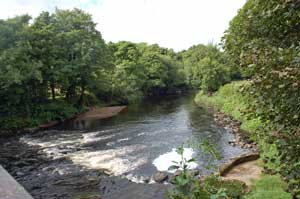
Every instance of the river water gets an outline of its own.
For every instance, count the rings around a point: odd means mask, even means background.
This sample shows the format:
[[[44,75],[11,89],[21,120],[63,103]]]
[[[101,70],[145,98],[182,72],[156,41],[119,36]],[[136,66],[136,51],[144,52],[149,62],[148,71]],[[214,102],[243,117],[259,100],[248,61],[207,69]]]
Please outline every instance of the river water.
[[[217,125],[212,116],[203,109],[196,106],[193,101],[193,95],[183,97],[169,97],[161,99],[149,100],[139,105],[129,107],[128,111],[108,120],[96,121],[85,121],[78,123],[70,123],[63,126],[58,129],[45,131],[32,135],[23,136],[18,139],[18,143],[11,141],[6,144],[6,150],[9,150],[9,146],[19,144],[26,148],[34,149],[37,157],[46,161],[39,160],[36,168],[30,168],[30,165],[17,166],[3,163],[10,172],[37,198],[71,198],[70,194],[63,194],[63,189],[52,187],[63,184],[66,191],[71,192],[75,184],[62,182],[71,175],[70,179],[77,180],[74,175],[80,178],[88,176],[99,176],[95,172],[104,170],[115,177],[107,177],[105,182],[92,185],[103,190],[103,183],[107,185],[107,181],[112,178],[114,182],[125,181],[116,189],[121,189],[132,184],[148,182],[154,183],[151,177],[157,170],[166,171],[172,160],[176,160],[178,157],[174,149],[184,143],[186,157],[194,157],[197,161],[189,166],[199,169],[203,173],[209,172],[206,168],[211,156],[207,154],[200,148],[191,147],[189,143],[200,143],[205,140],[209,140],[223,158],[219,163],[248,151],[238,147],[229,146],[228,141],[234,137],[229,131]],[[46,190],[57,190],[57,194],[49,194]],[[40,184],[44,178],[47,182],[44,187]],[[34,182],[40,185],[36,188],[31,186]],[[56,176],[63,176],[63,179],[52,179]],[[143,195],[147,188],[143,183]],[[11,147],[16,151],[16,147]],[[97,188],[92,189],[97,192]]]

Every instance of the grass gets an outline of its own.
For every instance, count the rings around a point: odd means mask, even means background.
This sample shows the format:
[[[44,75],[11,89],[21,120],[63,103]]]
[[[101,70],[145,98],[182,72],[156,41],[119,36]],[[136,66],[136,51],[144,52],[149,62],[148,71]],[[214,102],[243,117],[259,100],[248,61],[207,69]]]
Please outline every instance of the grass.
[[[272,176],[268,175],[264,175],[260,180],[256,181],[252,188],[252,191],[245,196],[244,199],[291,199],[292,197],[290,193],[284,192],[287,188],[287,184],[282,181],[279,175]]]
[[[247,81],[237,81],[225,85],[221,87],[218,91],[211,96],[206,95],[201,92],[195,97],[195,101],[198,105],[206,107],[213,107],[228,115],[241,122],[242,122],[241,128],[242,130],[250,133],[250,137],[256,133],[259,129],[263,125],[259,118],[255,118],[249,119],[244,113],[252,99],[248,95],[244,95],[239,91],[243,88],[241,87],[249,85]]]
[[[195,102],[200,106],[207,107],[212,107],[228,115],[241,122],[241,129],[246,132],[249,137],[254,140],[258,142],[261,150],[262,151],[261,156],[262,158],[267,157],[274,157],[272,163],[267,162],[263,166],[274,169],[279,168],[280,164],[276,157],[278,157],[278,153],[275,148],[271,144],[267,144],[264,140],[258,137],[259,133],[264,126],[259,117],[247,117],[247,115],[243,114],[252,100],[250,96],[245,95],[240,92],[242,88],[248,85],[248,81],[235,81],[237,82],[232,82],[223,86],[215,93],[211,96],[207,96],[200,91],[195,98]],[[287,185],[283,182],[279,176],[265,175],[255,183],[252,190],[249,194],[245,196],[245,199],[266,199],[270,198],[275,199],[290,199],[292,198],[290,194],[284,191]]]

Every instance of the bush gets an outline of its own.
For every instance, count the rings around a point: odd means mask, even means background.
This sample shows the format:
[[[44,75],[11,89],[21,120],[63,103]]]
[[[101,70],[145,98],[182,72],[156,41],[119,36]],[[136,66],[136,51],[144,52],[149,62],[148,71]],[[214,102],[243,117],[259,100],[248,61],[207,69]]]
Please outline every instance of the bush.
[[[219,178],[220,177],[215,175],[211,175],[207,177],[204,180],[205,187],[212,189],[213,194],[214,193],[217,193],[217,190],[219,190],[223,189],[225,192],[228,198],[237,199],[242,198],[242,197],[245,193],[246,189],[246,185],[242,182],[236,181],[237,180],[228,181],[224,181]]]
[[[75,114],[79,112],[79,110],[74,106],[64,101],[62,101],[56,100],[58,101],[50,102],[48,103],[40,106],[40,110],[37,111],[37,115],[33,117],[40,118],[39,121],[41,122],[57,120],[62,120],[73,117]]]
[[[199,94],[197,94],[195,98],[195,102],[200,105],[211,106],[223,112],[228,115],[232,116],[233,118],[242,122],[248,122],[250,119],[245,115],[244,114],[247,109],[249,106],[252,100],[250,96],[249,95],[245,95],[241,92],[242,88],[248,86],[248,82],[246,81],[237,81],[225,85],[221,87],[218,91],[214,93],[211,97],[200,91]],[[259,119],[255,117],[256,121],[256,125],[260,125]],[[250,122],[253,124],[253,121]]]
[[[169,170],[175,170],[179,169],[181,171],[179,176],[176,176],[172,182],[176,186],[168,194],[169,198],[174,199],[217,199],[221,198],[228,199],[240,199],[245,192],[246,188],[245,184],[238,181],[223,181],[220,177],[220,175],[211,175],[205,178],[203,182],[200,181],[197,176],[188,171],[189,167],[189,163],[196,161],[192,158],[187,160],[184,156],[184,150],[183,146],[176,148],[176,152],[181,156],[180,162],[174,161],[174,165],[170,166]],[[220,160],[220,156],[217,153],[212,145],[207,141],[205,141],[198,146],[202,148],[204,152],[211,155],[213,161],[209,161],[210,167],[214,167],[213,160]]]
[[[268,124],[270,129],[275,129],[276,132],[269,130],[266,135],[276,146],[279,153],[281,164],[281,169],[280,173],[290,182],[290,190],[300,198],[300,138],[300,117],[299,113],[300,107],[300,72],[299,68],[300,62],[299,56],[300,52],[300,28],[299,24],[300,16],[300,2],[297,0],[275,0],[271,1],[259,0],[248,0],[235,18],[231,21],[230,26],[224,37],[224,44],[225,50],[230,56],[232,60],[244,70],[251,71],[251,85],[248,90],[255,101],[250,111],[259,115],[261,120],[266,124]]]
[[[299,153],[300,149],[292,148],[300,145],[277,141],[277,143],[272,143],[271,139],[266,132],[271,130],[266,126],[258,116],[251,114],[251,115],[246,113],[248,108],[253,102],[253,98],[240,92],[242,87],[249,86],[248,81],[241,81],[239,82],[233,82],[223,86],[215,93],[210,97],[200,92],[195,99],[196,103],[200,105],[211,106],[242,122],[241,129],[247,133],[249,137],[259,143],[259,147],[261,151],[261,157],[264,162],[264,167],[267,171],[271,171],[273,173],[280,172],[284,176],[288,176],[292,179],[298,178],[300,168],[294,169],[300,166],[297,162],[300,155],[295,153]],[[299,181],[294,180],[289,183],[290,190],[294,190],[292,191],[297,194]],[[279,146],[286,147],[286,150],[280,150]],[[290,139],[294,142],[300,142],[296,139]],[[282,151],[286,151],[285,156],[282,156]],[[283,162],[288,158],[289,162]],[[257,191],[253,191],[254,194]]]
[[[48,103],[36,105],[32,106],[30,110],[31,114],[32,115],[24,117],[16,115],[12,117],[4,117],[0,119],[1,129],[9,129],[11,130],[37,126],[44,123],[51,121],[58,120],[62,120],[73,117],[76,114],[81,110],[78,109],[74,106],[73,105],[61,100],[58,100],[54,101],[49,101]]]

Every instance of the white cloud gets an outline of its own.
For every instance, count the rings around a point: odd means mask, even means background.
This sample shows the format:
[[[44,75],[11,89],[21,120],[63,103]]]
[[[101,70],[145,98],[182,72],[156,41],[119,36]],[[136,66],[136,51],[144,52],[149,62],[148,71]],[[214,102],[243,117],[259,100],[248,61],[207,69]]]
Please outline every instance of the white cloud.
[[[0,4],[5,6],[0,7],[0,18],[5,18],[24,13],[29,13],[33,16],[37,16],[40,11],[47,10],[51,11],[56,7],[64,9],[68,8],[79,7],[92,14],[94,21],[98,23],[98,28],[106,41],[112,41],[127,40],[137,42],[157,43],[162,46],[176,49],[177,50],[185,49],[194,44],[203,43],[207,43],[211,41],[219,42],[221,37],[228,26],[229,21],[236,15],[238,9],[242,7],[246,0],[9,0],[0,0],[1,1],[6,1]]]

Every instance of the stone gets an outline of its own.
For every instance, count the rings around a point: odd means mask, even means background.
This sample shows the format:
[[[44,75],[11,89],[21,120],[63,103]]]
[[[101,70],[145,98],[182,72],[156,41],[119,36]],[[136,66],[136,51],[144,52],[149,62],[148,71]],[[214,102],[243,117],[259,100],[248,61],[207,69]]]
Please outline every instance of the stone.
[[[236,142],[236,140],[231,140],[228,142],[230,145],[234,145]]]
[[[176,170],[176,171],[173,175],[176,177],[180,175],[181,175],[182,171],[180,170]]]
[[[200,171],[199,173],[199,170],[195,169],[191,170],[188,171],[188,172],[191,176],[195,177],[195,176],[199,175]]]
[[[176,178],[177,177],[181,175],[182,171],[180,170],[176,170],[174,174],[170,176],[169,181],[170,183],[174,184],[174,182]]]
[[[168,175],[162,172],[158,171],[158,172],[154,174],[153,178],[155,182],[161,183],[167,180],[168,179]]]
[[[0,198],[6,199],[10,198],[17,199],[33,199],[23,187],[11,176],[8,173],[4,168],[0,166]]]
[[[149,180],[151,179],[147,178],[142,181],[147,184],[151,181]]]
[[[253,153],[246,154],[236,157],[232,159],[228,162],[221,165],[219,168],[220,175],[223,176],[227,174],[231,169],[238,165],[242,163],[251,161],[256,160],[260,157],[260,154],[258,153],[253,152]]]

